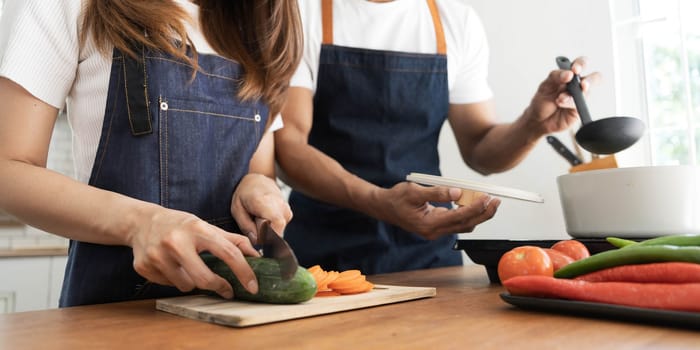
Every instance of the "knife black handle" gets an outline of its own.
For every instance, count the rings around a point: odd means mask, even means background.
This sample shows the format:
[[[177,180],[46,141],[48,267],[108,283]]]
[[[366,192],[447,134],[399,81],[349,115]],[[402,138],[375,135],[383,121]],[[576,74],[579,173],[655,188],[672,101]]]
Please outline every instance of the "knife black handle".
[[[550,135],[546,137],[548,143],[561,155],[573,166],[577,165],[582,164],[582,160],[579,158],[564,145],[559,139],[554,136]]]

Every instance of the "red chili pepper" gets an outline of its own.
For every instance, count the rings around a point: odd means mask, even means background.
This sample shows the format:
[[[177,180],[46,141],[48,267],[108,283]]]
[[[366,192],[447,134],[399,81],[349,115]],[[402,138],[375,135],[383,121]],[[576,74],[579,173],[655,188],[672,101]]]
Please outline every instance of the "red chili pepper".
[[[625,265],[600,270],[576,277],[577,280],[584,280],[590,282],[629,282],[652,283],[700,283],[700,264],[681,262],[663,262],[656,263]]]
[[[576,300],[658,309],[700,312],[700,283],[683,283],[679,284],[661,283],[607,282],[589,282],[580,280],[562,279],[546,276],[527,275],[514,277],[502,282],[504,286],[512,295]]]

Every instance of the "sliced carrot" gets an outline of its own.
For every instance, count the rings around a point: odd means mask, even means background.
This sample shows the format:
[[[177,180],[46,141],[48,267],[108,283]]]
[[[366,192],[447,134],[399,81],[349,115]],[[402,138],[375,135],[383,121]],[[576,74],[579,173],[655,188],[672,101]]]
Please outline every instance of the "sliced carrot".
[[[315,295],[317,297],[339,296],[341,295],[341,293],[331,290],[326,290],[322,291],[318,291]]]
[[[344,293],[347,291],[361,290],[366,288],[365,287],[367,282],[364,278],[358,278],[358,279],[350,281],[347,282],[341,285],[334,286],[332,289]]]
[[[308,271],[312,273],[316,271],[321,271],[323,270],[320,265],[315,265],[308,268],[307,269]]]
[[[338,275],[338,280],[351,279],[362,275],[361,271],[354,269],[352,270],[347,270],[340,272],[339,277]]]
[[[317,285],[319,289],[329,289],[328,285],[332,282],[336,280],[336,279],[339,274],[339,272],[335,271],[329,271],[328,273],[327,271],[325,278],[320,281],[317,281]]]
[[[354,280],[354,279],[363,277],[363,275],[356,270],[350,270],[346,271],[343,271],[338,273],[333,280],[328,283],[329,287],[333,288],[332,287],[332,285],[342,284],[348,281]]]
[[[360,284],[366,281],[366,279],[364,275],[360,275],[351,279],[347,279],[341,280],[337,279],[334,281],[328,284],[328,287],[332,289],[341,289],[346,288]]]
[[[363,281],[363,282],[351,287],[340,289],[334,289],[337,291],[342,294],[355,294],[367,292],[373,289],[374,285],[370,282],[366,281]]]
[[[320,270],[321,271],[316,271],[311,274],[319,281],[323,280],[327,275],[328,274],[326,271]]]
[[[354,294],[366,292],[372,290],[374,285],[366,280],[366,276],[362,274],[360,270],[354,269],[340,272],[336,271],[326,271],[319,265],[315,265],[307,269],[315,279],[317,286],[317,292],[314,296],[330,296],[346,294]]]

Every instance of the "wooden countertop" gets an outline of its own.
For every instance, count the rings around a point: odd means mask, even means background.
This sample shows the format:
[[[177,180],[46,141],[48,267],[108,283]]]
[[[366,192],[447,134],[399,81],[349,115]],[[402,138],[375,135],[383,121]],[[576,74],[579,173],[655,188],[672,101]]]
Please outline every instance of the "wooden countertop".
[[[0,250],[0,258],[32,257],[64,256],[67,256],[68,252],[68,247],[43,247],[39,248],[32,248],[14,249]]]
[[[88,306],[0,315],[0,349],[69,349],[74,350],[103,348],[134,349],[280,349],[284,348],[305,349],[408,349],[508,349],[641,349],[697,349],[700,343],[700,332],[694,330],[528,311],[511,306],[500,299],[501,286],[489,284],[483,266],[468,266],[370,276],[374,283],[437,287],[437,297],[245,328],[233,328],[192,320],[156,310],[154,300]]]

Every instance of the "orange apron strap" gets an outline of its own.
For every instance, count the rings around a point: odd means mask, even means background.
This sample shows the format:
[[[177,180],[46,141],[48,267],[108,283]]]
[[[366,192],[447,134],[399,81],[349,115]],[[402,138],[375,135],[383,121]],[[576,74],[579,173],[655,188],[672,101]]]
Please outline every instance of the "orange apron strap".
[[[322,44],[333,44],[333,7],[332,0],[321,0],[322,12],[322,23],[323,37]],[[435,1],[436,0],[427,0],[428,5],[431,13],[435,30],[437,46],[437,54],[446,55],[446,44],[444,32],[441,21]]]
[[[435,0],[427,0],[428,6],[429,6],[435,30],[437,46],[437,53],[441,55],[446,55],[446,44],[444,32],[441,20],[438,11]]]
[[[333,43],[333,5],[332,0],[322,0],[321,6],[322,8],[322,23],[323,37],[322,44],[329,45]]]

